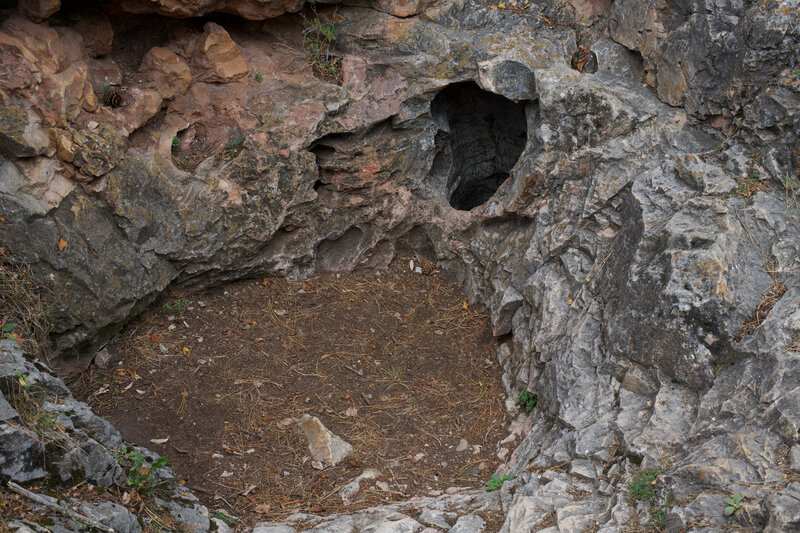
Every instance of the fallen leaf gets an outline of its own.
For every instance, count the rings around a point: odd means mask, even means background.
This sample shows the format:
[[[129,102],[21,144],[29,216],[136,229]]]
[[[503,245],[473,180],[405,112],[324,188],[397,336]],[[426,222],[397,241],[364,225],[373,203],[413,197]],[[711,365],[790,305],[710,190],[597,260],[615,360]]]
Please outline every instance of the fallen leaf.
[[[128,390],[132,387],[133,383],[132,381],[131,383],[124,388],[123,388],[122,392],[124,392]]]
[[[357,409],[354,407],[350,407],[345,411],[345,415],[349,417],[355,417],[359,414],[358,413]]]
[[[183,347],[182,349],[182,353],[185,355],[189,355],[191,351],[188,347]]]
[[[145,390],[137,389],[136,388],[136,392],[141,395],[147,394]]]
[[[468,304],[465,300],[462,304],[462,308],[465,310],[468,310]]]
[[[323,463],[320,461],[315,460],[311,462],[312,469],[313,468],[318,470],[322,470],[324,467]]]
[[[67,242],[65,239],[61,238],[60,238],[58,242],[58,249],[59,251],[63,251],[66,247],[67,246]]]
[[[261,514],[267,514],[270,512],[271,506],[268,504],[265,503],[257,505],[254,509],[254,512]]]
[[[154,444],[163,444],[169,441],[169,437],[165,437],[167,438],[157,439],[151,439],[150,442]]]
[[[290,418],[285,418],[277,422],[278,427],[282,429],[294,424],[297,422],[297,419],[289,417]]]

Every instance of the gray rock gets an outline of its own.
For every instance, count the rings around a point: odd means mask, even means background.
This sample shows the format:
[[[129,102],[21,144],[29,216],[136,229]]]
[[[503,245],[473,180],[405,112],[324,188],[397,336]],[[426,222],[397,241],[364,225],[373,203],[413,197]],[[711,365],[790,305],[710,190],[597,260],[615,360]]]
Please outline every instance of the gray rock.
[[[210,526],[211,530],[216,530],[217,533],[232,533],[233,531],[227,523],[220,519],[211,517],[210,520]],[[294,533],[293,530],[288,533]]]
[[[466,515],[458,518],[453,527],[449,529],[449,533],[477,533],[484,530],[485,520],[477,516],[471,515]]]
[[[74,439],[67,444],[59,459],[53,461],[63,482],[77,475],[83,475],[87,481],[106,487],[111,487],[118,483],[124,482],[125,474],[111,451],[90,437],[85,436],[79,440]]]
[[[210,524],[209,512],[190,491],[183,487],[174,485],[167,485],[171,489],[171,493],[168,497],[163,498],[158,495],[154,495],[154,499],[157,504],[169,513],[173,520],[178,523],[190,533],[205,533],[209,530]]]
[[[142,529],[135,515],[123,507],[112,502],[104,502],[97,504],[93,504],[82,502],[80,505],[80,512],[97,522],[101,523],[113,529],[117,533],[140,533]]]
[[[450,531],[451,525],[445,518],[445,513],[437,510],[423,509],[416,517],[417,521],[424,525],[436,527]]]
[[[18,417],[18,413],[8,402],[0,390],[0,422],[12,420]]]
[[[296,529],[287,525],[281,524],[276,524],[264,522],[258,524],[253,528],[252,533],[296,533]]]
[[[773,533],[796,530],[800,529],[800,483],[795,482],[790,484],[784,489],[770,496],[767,501],[770,508],[770,515],[769,523],[764,531],[769,533]]]
[[[44,446],[28,432],[6,423],[0,423],[0,475],[18,483],[25,483],[46,477],[47,471],[42,468],[44,456]]]

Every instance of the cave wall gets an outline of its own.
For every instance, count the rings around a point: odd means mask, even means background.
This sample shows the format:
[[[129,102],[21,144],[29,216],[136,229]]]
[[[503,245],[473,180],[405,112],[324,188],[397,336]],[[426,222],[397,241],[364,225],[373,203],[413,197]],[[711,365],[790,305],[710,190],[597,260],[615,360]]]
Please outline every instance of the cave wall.
[[[797,183],[800,94],[797,2],[662,7],[658,4],[619,2],[582,11],[582,2],[503,10],[465,2],[416,7],[424,16],[397,17],[387,6],[319,8],[335,19],[342,85],[316,78],[302,49],[302,19],[289,13],[259,24],[217,15],[184,21],[146,15],[153,39],[134,53],[114,36],[126,34],[113,12],[97,14],[92,33],[75,26],[83,17],[20,16],[13,5],[0,14],[0,242],[53,290],[53,333],[62,373],[81,369],[113,332],[170,285],[202,287],[248,276],[291,276],[387,265],[400,242],[429,242],[439,263],[460,278],[471,299],[490,309],[494,334],[506,339],[498,351],[508,392],[537,391],[540,408],[526,421],[527,434],[506,467],[519,475],[498,498],[507,515],[503,531],[528,531],[552,519],[562,531],[596,527],[614,531],[649,508],[626,500],[627,482],[639,464],[665,469],[657,487],[659,502],[671,498],[669,519],[683,527],[701,518],[721,527],[719,494],[743,493],[749,505],[735,523],[779,532],[798,524],[790,504],[800,493],[789,473],[800,466],[797,351],[800,347]],[[524,109],[524,143],[519,115],[482,131],[495,131],[496,163],[480,175],[509,174],[491,198],[469,210],[452,209],[453,177],[483,162],[458,155],[469,131],[482,103],[436,104],[466,82]],[[757,329],[741,335],[776,280],[787,288]],[[593,74],[569,68],[579,42],[595,51],[599,69]],[[130,1],[116,5],[121,10],[177,15]],[[115,108],[104,98],[110,86],[120,87],[123,103]],[[211,1],[190,14],[231,10]],[[643,24],[658,29],[646,38],[636,30]],[[702,43],[721,36],[723,45],[703,48]],[[725,16],[707,25],[708,12]]]

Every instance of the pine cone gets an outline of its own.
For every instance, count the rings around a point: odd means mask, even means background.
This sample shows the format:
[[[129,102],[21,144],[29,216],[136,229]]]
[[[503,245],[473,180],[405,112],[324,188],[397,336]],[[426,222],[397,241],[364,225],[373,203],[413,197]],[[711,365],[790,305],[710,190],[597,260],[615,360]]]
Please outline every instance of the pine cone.
[[[116,87],[111,87],[107,89],[103,96],[103,100],[105,104],[113,108],[121,107],[123,101],[122,91]]]
[[[429,276],[437,272],[436,264],[434,262],[424,258],[420,258],[418,262],[423,274]]]

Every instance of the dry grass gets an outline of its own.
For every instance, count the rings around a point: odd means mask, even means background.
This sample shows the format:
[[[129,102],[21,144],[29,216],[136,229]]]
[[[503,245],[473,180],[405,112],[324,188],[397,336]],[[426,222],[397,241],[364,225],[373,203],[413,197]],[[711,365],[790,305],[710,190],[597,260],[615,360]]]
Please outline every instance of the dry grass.
[[[12,259],[7,253],[4,248],[0,247],[0,325],[0,338],[16,340],[27,353],[38,357],[46,361],[50,348],[48,336],[50,329],[47,318],[48,308],[42,296],[47,289],[34,281],[27,265]]]
[[[743,324],[735,339],[738,342],[756,331],[766,319],[774,306],[787,291],[787,286],[776,277],[773,277],[773,284],[768,290],[766,294],[762,295],[762,300],[753,313],[751,320]]]

